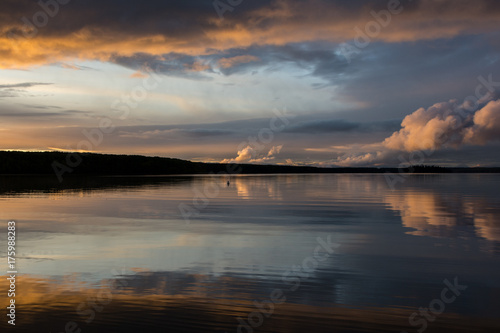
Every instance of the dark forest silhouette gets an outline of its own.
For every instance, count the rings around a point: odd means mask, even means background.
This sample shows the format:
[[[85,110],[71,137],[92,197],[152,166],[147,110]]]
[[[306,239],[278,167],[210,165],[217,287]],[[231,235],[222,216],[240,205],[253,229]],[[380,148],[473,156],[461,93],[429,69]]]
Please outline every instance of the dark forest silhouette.
[[[433,165],[418,165],[401,168],[353,167],[322,168],[307,166],[258,165],[254,164],[231,164],[193,162],[179,159],[159,157],[151,157],[135,155],[120,155],[85,153],[77,153],[81,158],[81,162],[67,173],[73,175],[169,175],[192,174],[227,173],[256,174],[275,173],[383,173],[388,172],[399,173],[500,173],[500,167],[483,168],[477,167],[473,168],[459,167],[450,168]],[[0,174],[55,174],[53,165],[56,161],[60,165],[64,165],[69,153],[61,152],[34,152],[0,151]]]

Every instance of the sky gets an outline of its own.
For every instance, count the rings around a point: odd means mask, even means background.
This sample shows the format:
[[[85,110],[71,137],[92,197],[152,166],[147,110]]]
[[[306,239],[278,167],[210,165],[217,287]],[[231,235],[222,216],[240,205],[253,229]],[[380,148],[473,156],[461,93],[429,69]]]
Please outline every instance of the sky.
[[[157,0],[140,1],[108,0],[2,0],[0,4],[0,150],[53,150],[174,157],[196,161],[326,166],[396,166],[404,164],[436,164],[446,166],[500,166],[500,2],[493,0],[390,0],[386,1],[294,0],[187,0],[179,1]]]

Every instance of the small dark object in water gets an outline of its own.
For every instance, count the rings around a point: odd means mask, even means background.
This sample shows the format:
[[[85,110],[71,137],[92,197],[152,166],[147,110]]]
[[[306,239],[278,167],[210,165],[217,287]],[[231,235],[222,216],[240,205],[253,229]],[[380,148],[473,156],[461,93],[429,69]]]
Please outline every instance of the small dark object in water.
[[[227,184],[228,187],[230,185],[230,181],[228,179]]]

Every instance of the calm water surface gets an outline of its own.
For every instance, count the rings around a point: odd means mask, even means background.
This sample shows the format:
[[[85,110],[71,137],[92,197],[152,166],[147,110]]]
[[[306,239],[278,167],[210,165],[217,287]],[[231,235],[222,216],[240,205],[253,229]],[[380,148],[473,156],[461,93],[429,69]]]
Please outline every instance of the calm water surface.
[[[69,179],[60,185],[51,178],[6,176],[0,178],[0,218],[6,234],[8,220],[16,220],[18,270],[16,300],[17,310],[16,327],[8,329],[18,332],[200,332],[462,332],[494,332],[499,330],[500,290],[500,175],[413,175],[391,190],[383,175],[343,175],[265,175],[226,177],[195,176],[163,177],[102,177]],[[0,293],[7,295],[6,260],[0,261]],[[5,310],[8,299],[3,296],[0,300],[4,315],[0,325],[2,332],[8,328]],[[6,258],[6,244],[2,240],[1,255]]]

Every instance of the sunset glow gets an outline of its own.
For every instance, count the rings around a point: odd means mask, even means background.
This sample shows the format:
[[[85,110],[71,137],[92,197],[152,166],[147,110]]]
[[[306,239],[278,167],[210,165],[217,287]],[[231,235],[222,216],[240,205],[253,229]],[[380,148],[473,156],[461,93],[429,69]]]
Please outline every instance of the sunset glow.
[[[270,0],[248,1],[224,10],[214,8],[212,1],[150,1],[124,5],[123,1],[50,1],[6,0],[0,6],[0,150],[52,150],[153,155],[211,162],[234,161],[256,163],[325,166],[396,166],[402,158],[447,166],[497,166],[500,134],[499,68],[500,6],[496,1],[363,1],[359,2],[314,0],[300,1]],[[286,126],[264,141],[257,137],[274,116],[275,109],[289,117]],[[111,121],[113,129],[95,144],[85,134],[97,129],[102,118]],[[255,144],[248,142],[250,137],[258,138]]]

